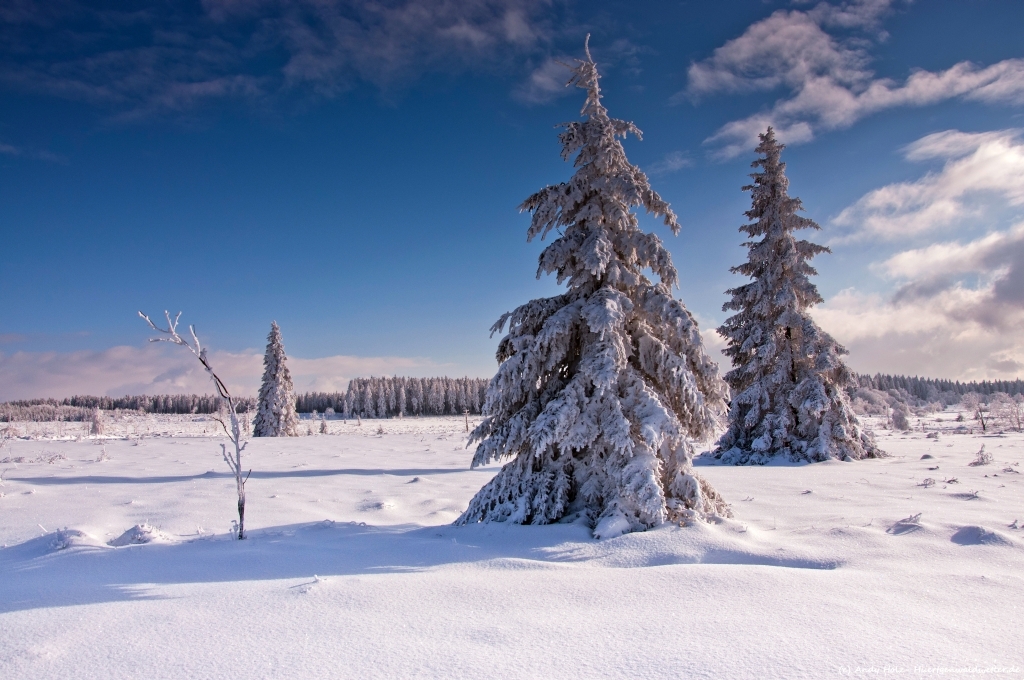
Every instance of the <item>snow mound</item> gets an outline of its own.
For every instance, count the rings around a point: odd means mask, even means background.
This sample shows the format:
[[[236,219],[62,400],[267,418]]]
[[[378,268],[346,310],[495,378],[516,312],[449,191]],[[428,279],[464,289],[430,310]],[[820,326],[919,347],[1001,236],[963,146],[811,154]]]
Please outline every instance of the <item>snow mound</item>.
[[[121,536],[108,542],[108,546],[119,547],[136,544],[157,543],[164,543],[173,542],[173,538],[169,535],[146,523],[136,525],[124,532]]]
[[[64,528],[63,530],[57,530],[50,536],[49,549],[55,552],[76,547],[99,547],[103,546],[102,542],[90,535],[80,530]]]
[[[998,532],[987,529],[985,527],[974,525],[960,527],[951,537],[951,541],[959,545],[994,545],[1013,546],[1013,540]]]
[[[627,533],[614,538],[603,537],[595,541],[566,540],[548,548],[540,548],[537,552],[552,562],[583,562],[610,568],[643,568],[685,564],[750,566],[755,567],[779,567],[797,569],[830,570],[840,568],[844,562],[837,555],[790,543],[780,544],[774,538],[730,520],[723,520],[718,524],[695,523],[687,528],[668,524],[643,532]]]
[[[8,558],[29,560],[43,557],[57,553],[74,549],[87,548],[107,548],[107,545],[95,537],[80,530],[64,528],[64,529],[46,533],[16,546],[6,547],[2,554]]]

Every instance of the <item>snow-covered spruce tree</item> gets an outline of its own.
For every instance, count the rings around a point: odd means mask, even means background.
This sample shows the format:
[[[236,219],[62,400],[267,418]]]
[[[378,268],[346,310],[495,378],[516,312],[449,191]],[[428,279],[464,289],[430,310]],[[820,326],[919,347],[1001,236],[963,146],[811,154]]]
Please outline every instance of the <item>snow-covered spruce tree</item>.
[[[265,368],[258,397],[257,413],[254,422],[254,436],[260,437],[298,436],[298,421],[296,413],[292,379],[286,365],[286,358],[279,326],[275,321],[271,326],[264,359]]]
[[[784,146],[777,142],[770,126],[755,151],[762,156],[751,164],[762,171],[750,174],[755,183],[742,188],[752,192],[752,208],[744,214],[752,221],[739,229],[749,236],[748,261],[730,270],[753,280],[726,292],[733,297],[722,309],[736,311],[718,330],[728,343],[724,353],[732,359],[733,369],[724,376],[733,393],[728,431],[721,437],[714,455],[730,464],[764,464],[776,456],[795,461],[854,460],[881,455],[868,435],[862,432],[843,389],[854,377],[841,359],[846,350],[816,325],[807,309],[823,300],[809,277],[817,273],[808,261],[817,254],[831,252],[826,247],[794,238],[798,229],[821,229],[815,222],[796,213],[802,209],[801,200],[788,195],[788,181],[780,155]]]
[[[538,275],[556,273],[559,284],[568,281],[568,289],[559,296],[531,301],[498,319],[491,333],[509,329],[496,350],[500,366],[487,391],[483,422],[473,431],[470,442],[479,442],[472,463],[474,467],[505,458],[513,458],[473,499],[457,524],[496,521],[536,525],[584,518],[599,539],[652,527],[666,521],[684,521],[730,514],[719,494],[692,469],[692,439],[706,439],[724,414],[727,389],[706,352],[693,316],[670,294],[678,275],[659,237],[640,231],[633,207],[658,215],[675,234],[680,228],[668,204],[652,190],[643,171],[629,163],[618,138],[641,133],[632,123],[610,118],[601,101],[596,66],[587,50],[586,59],[577,62],[569,83],[587,91],[583,122],[568,122],[560,136],[564,160],[576,153],[576,171],[570,181],[541,189],[519,207],[533,214],[527,240],[559,229],[559,236],[540,254]],[[656,285],[643,274],[648,268],[661,279]]]

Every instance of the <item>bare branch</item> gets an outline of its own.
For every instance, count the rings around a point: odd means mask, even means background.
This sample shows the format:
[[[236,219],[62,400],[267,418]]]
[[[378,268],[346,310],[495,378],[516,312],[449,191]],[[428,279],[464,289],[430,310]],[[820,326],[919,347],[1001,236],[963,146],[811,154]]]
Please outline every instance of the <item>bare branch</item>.
[[[168,337],[150,338],[151,342],[168,342],[185,347],[198,359],[215,384],[219,397],[226,403],[230,428],[223,418],[212,416],[221,426],[234,446],[234,455],[229,455],[225,444],[221,444],[223,458],[235,477],[238,500],[238,539],[244,539],[244,514],[245,500],[244,485],[248,478],[243,479],[241,475],[241,455],[248,443],[241,441],[243,435],[238,418],[235,403],[226,385],[214,371],[208,360],[206,349],[202,346],[195,329],[194,325],[189,325],[189,331],[192,339],[191,343],[180,336],[177,330],[181,314],[180,310],[172,320],[169,311],[165,310],[166,328],[159,327],[142,311],[137,312],[154,331]]]

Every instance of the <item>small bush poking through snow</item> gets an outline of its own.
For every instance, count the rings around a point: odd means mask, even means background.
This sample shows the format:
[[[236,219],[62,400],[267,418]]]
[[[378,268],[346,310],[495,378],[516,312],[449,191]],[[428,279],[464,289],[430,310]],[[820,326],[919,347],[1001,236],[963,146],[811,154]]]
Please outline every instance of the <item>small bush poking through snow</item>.
[[[901,431],[908,431],[911,429],[911,425],[909,421],[907,412],[901,408],[895,409],[892,414],[892,423],[894,428]]]
[[[974,460],[967,465],[972,466],[980,466],[989,464],[993,462],[993,457],[991,453],[985,452],[985,447],[983,444],[978,452],[977,452]]]
[[[137,544],[144,544],[154,542],[169,542],[171,537],[147,523],[143,523],[134,526],[126,531],[120,536],[108,542],[108,545],[115,547]]]

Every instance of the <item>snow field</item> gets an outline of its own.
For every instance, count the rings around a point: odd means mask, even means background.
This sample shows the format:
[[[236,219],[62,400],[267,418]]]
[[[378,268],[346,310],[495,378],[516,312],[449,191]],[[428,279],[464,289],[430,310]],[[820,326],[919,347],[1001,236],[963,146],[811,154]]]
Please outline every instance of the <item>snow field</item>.
[[[184,436],[70,441],[13,440],[0,451],[2,476],[0,518],[0,678],[253,677],[443,677],[816,678],[894,675],[958,676],[972,668],[999,677],[1023,676],[1024,532],[1024,499],[1018,465],[1024,457],[1024,435],[951,434],[953,413],[921,420],[941,434],[877,432],[879,446],[893,457],[852,463],[728,468],[697,458],[699,469],[732,505],[736,518],[715,525],[673,526],[596,542],[584,526],[449,525],[498,467],[469,470],[463,418],[332,422],[332,436],[250,440],[246,542],[229,539],[235,488],[218,449],[223,438]],[[989,465],[969,466],[982,443],[995,459]],[[152,542],[108,546],[137,525],[134,536]],[[152,417],[151,430],[175,427],[172,416]]]

